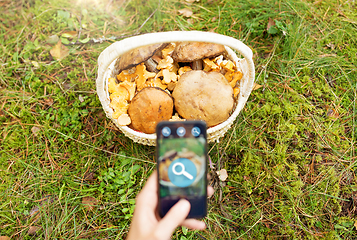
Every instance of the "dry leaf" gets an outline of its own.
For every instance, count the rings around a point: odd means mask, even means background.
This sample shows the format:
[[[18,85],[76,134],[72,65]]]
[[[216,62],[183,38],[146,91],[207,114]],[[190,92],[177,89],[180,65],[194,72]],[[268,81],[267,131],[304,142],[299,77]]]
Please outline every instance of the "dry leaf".
[[[96,175],[92,172],[89,172],[85,173],[84,177],[83,177],[85,181],[90,181],[94,180],[95,176]]]
[[[10,237],[6,236],[0,236],[0,240],[10,240]]]
[[[218,171],[215,172],[217,173],[219,178],[221,181],[225,181],[227,179],[228,175],[227,171],[226,169],[222,169]]]
[[[55,101],[51,98],[47,98],[43,101],[44,105],[51,106],[52,106],[52,105],[54,102]]]
[[[77,36],[77,32],[75,31],[67,31],[63,32],[61,36],[67,38],[73,38]]]
[[[190,17],[194,14],[193,13],[190,9],[185,8],[177,11],[182,15],[186,17]]]
[[[94,205],[95,207],[98,203],[98,200],[96,198],[92,197],[84,197],[82,200],[82,204],[85,206],[88,211],[92,211],[94,209]]]
[[[354,226],[357,231],[357,221],[355,221]]]
[[[327,116],[331,118],[336,119],[339,117],[339,113],[334,109],[329,109],[327,112]]]
[[[40,132],[40,128],[36,126],[35,126],[31,128],[31,130],[35,137],[36,136],[37,137],[38,136],[38,132]]]
[[[198,2],[201,0],[186,0],[187,3],[191,3]]]
[[[194,24],[194,19],[191,18],[186,21],[190,24]]]
[[[276,25],[274,20],[270,18],[269,18],[267,26],[267,30],[266,28],[267,32],[271,27]]]
[[[256,90],[262,87],[263,86],[255,83],[254,82],[253,90]]]
[[[28,235],[35,235],[41,228],[42,227],[36,226],[30,226],[28,231]]]
[[[84,102],[84,97],[81,95],[79,95],[79,100],[81,103]]]
[[[50,51],[51,56],[55,59],[59,61],[63,59],[64,58],[69,55],[69,50],[66,46],[62,45],[62,44],[60,39],[57,43]]]

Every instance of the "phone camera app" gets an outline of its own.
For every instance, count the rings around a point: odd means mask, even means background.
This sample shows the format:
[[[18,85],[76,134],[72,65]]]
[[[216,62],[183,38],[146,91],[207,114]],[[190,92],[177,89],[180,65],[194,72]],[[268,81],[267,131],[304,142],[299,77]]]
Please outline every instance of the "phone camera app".
[[[179,127],[177,130],[177,135],[181,137],[183,137],[185,135],[186,131],[187,130],[183,127]]]
[[[191,131],[191,132],[194,137],[198,137],[201,133],[201,131],[199,127],[193,127]]]
[[[164,127],[162,130],[162,134],[165,138],[166,137],[170,136],[171,133],[171,129],[168,127]]]

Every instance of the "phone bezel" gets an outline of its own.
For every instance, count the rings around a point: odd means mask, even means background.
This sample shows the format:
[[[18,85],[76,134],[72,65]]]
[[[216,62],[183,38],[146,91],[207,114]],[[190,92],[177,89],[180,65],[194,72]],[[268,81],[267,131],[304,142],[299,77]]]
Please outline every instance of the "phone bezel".
[[[166,138],[161,134],[161,129],[166,126],[170,126],[171,127],[175,125],[176,129],[181,126],[186,128],[189,126],[200,126],[200,130],[201,129],[205,130],[200,134],[203,134],[205,140],[204,151],[205,161],[204,176],[203,178],[205,182],[204,187],[205,185],[205,189],[204,204],[204,212],[198,215],[194,215],[190,212],[187,218],[191,218],[200,219],[204,218],[207,214],[207,176],[207,166],[208,162],[207,147],[207,127],[205,121],[196,120],[190,121],[167,121],[161,122],[157,125],[156,130],[157,137],[156,140],[156,152],[157,174],[158,194],[157,192],[158,198],[158,204],[157,211],[160,217],[164,217],[166,213],[162,213],[161,209],[160,186],[159,180],[160,178],[158,158],[159,160],[159,141],[162,137]],[[174,134],[174,138],[183,138],[176,135],[178,134]],[[187,130],[186,133],[187,135]]]

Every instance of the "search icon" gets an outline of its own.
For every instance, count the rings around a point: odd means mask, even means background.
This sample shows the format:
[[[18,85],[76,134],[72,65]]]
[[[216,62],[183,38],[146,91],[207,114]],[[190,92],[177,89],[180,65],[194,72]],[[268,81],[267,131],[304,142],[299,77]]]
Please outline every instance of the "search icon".
[[[192,180],[193,178],[193,176],[187,172],[185,171],[185,167],[183,163],[179,162],[176,162],[172,167],[172,172],[176,175],[183,175],[189,179]],[[177,171],[176,167],[179,166],[181,167],[181,171]]]
[[[196,179],[197,175],[197,169],[194,163],[190,160],[186,158],[179,158],[175,160],[169,165],[168,172],[168,176],[170,180],[170,182],[176,186],[181,187],[186,187],[194,183]]]

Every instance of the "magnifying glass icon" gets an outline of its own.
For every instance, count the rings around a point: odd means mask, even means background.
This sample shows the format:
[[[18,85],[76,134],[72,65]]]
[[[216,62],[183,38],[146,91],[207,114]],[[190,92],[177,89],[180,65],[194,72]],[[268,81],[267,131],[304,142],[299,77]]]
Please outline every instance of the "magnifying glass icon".
[[[193,176],[187,172],[185,170],[185,166],[184,164],[180,162],[176,162],[172,167],[172,172],[176,175],[183,175],[189,179],[192,180],[193,178]],[[181,171],[177,171],[176,168],[178,166],[182,167],[181,168]]]

